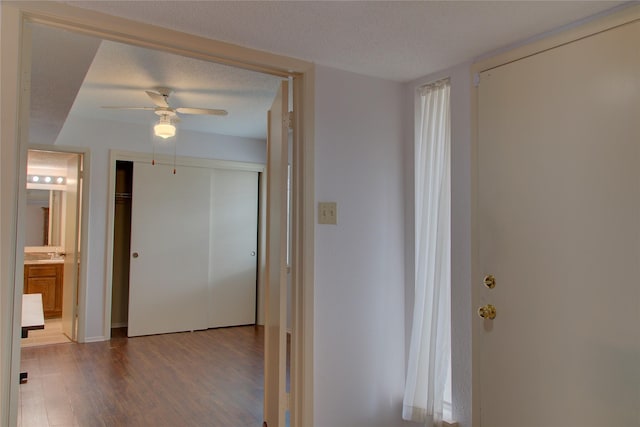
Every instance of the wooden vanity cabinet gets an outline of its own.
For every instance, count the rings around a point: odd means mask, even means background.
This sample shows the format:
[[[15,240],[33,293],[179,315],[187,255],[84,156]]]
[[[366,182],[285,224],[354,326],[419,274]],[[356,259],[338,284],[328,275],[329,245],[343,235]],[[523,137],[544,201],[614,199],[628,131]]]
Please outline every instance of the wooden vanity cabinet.
[[[49,318],[60,317],[62,313],[63,268],[65,268],[63,263],[56,264],[25,264],[24,269],[24,294],[34,293],[38,293],[42,294],[44,317]]]

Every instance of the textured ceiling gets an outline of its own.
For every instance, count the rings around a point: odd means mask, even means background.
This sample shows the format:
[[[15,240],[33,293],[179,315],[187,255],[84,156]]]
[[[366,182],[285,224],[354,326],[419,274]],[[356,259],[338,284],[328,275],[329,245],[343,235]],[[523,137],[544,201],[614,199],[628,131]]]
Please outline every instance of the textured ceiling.
[[[166,1],[69,1],[65,3],[210,38],[286,55],[357,73],[400,81],[408,81],[454,65],[618,6],[623,2],[609,1],[375,1],[309,1],[293,2],[271,1]],[[199,116],[182,116],[180,127],[199,131],[258,138],[266,138],[266,112],[278,83],[277,78],[173,55],[100,40],[34,25],[34,46],[30,138],[33,143],[53,143],[70,111],[73,117],[94,117],[151,125],[155,117],[151,111],[109,111],[100,106],[152,106],[144,91],[165,85],[175,90],[169,100],[173,107],[223,108],[229,111],[228,117]]]
[[[88,69],[100,44],[100,39],[79,36],[73,33],[58,30],[39,25],[32,25],[32,52],[30,118],[29,134],[31,143],[40,144],[53,144],[61,129],[73,104]]]
[[[266,139],[266,115],[275,95],[281,79],[267,75],[161,52],[103,40],[87,74],[70,113],[80,117],[89,117],[134,123],[151,124],[159,118],[153,111],[139,110],[114,110],[100,108],[104,106],[150,107],[155,106],[145,92],[160,86],[174,89],[169,98],[169,103],[173,108],[182,107],[225,109],[230,113],[226,116],[192,115],[180,115],[179,128],[196,131]]]
[[[107,41],[35,24],[31,26],[33,44],[30,119],[30,142],[37,144],[53,144],[67,118],[78,119],[91,118],[141,124],[150,126],[159,119],[151,110],[114,110],[101,108],[105,106],[154,107],[152,101],[144,92],[159,87],[168,87],[174,90],[168,100],[171,107],[187,107],[225,109],[230,114],[223,116],[180,115],[179,129],[262,139],[266,138],[266,115],[281,79],[268,75],[143,48]]]
[[[202,36],[303,59],[330,66],[363,74],[401,81],[408,81],[472,59],[487,52],[521,41],[614,7],[624,2],[608,1],[299,1],[92,1],[66,1],[70,4]]]

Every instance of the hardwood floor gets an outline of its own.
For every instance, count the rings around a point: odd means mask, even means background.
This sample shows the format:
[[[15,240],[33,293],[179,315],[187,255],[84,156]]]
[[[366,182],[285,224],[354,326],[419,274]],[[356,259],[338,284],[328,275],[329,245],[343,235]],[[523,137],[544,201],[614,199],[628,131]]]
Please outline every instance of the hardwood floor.
[[[22,369],[29,372],[28,383],[20,385],[18,425],[22,427],[66,426],[200,426],[230,427],[261,426],[263,409],[263,348],[264,332],[262,327],[248,326],[201,331],[130,338],[118,329],[111,341],[85,344],[65,344],[23,348],[21,357]]]

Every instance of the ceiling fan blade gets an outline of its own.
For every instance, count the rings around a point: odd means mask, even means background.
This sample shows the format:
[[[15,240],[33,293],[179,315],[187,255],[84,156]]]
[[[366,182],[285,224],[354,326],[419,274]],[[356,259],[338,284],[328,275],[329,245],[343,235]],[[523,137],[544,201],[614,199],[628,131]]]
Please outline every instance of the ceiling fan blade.
[[[159,93],[148,90],[144,92],[149,96],[156,106],[168,108],[169,104],[167,103],[166,98],[165,96]]]
[[[176,112],[183,114],[204,115],[210,115],[225,116],[229,114],[226,110],[216,109],[194,108],[183,107],[178,109],[177,107]]]
[[[103,106],[100,108],[107,109],[111,109],[130,110],[155,110],[155,107],[138,107],[120,106]]]

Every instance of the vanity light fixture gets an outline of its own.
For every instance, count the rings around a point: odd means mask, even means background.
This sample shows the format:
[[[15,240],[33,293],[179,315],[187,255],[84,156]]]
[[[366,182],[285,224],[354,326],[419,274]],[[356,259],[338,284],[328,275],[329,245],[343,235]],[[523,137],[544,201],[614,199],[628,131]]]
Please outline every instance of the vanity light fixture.
[[[51,176],[47,175],[43,176],[39,175],[27,175],[27,182],[32,183],[37,183],[41,185],[46,184],[56,184],[61,185],[66,183],[66,178],[63,176]]]

